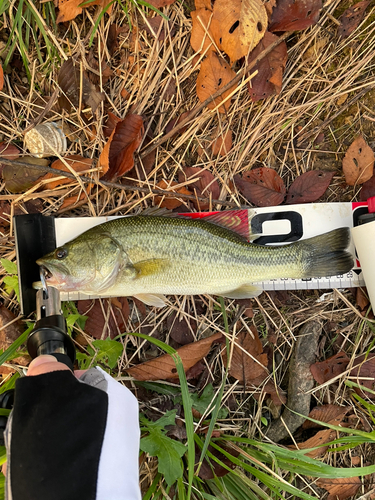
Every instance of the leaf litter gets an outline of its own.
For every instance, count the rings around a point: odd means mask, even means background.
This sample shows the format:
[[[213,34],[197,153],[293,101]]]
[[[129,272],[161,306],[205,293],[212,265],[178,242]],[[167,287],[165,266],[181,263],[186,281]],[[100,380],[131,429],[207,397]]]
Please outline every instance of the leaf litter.
[[[143,30],[146,16],[155,16],[149,9],[145,16],[131,10],[132,28],[127,28],[118,5],[113,5],[113,17],[103,16],[97,26],[101,41],[94,36],[94,49],[87,47],[93,25],[91,16],[102,12],[102,5],[85,6],[75,23],[81,30],[78,41],[73,23],[59,24],[58,30],[64,30],[64,36],[56,39],[57,52],[72,54],[74,69],[61,86],[60,97],[70,93],[63,110],[52,107],[47,120],[63,120],[70,130],[66,161],[75,155],[85,159],[93,177],[102,175],[107,167],[113,180],[134,186],[132,190],[105,189],[95,185],[84,199],[67,211],[68,216],[103,215],[137,213],[147,207],[158,205],[163,197],[151,191],[159,186],[181,187],[193,194],[205,196],[208,210],[223,210],[227,205],[213,204],[210,200],[234,201],[236,206],[248,204],[236,181],[246,179],[251,172],[263,167],[275,172],[280,180],[256,200],[262,204],[269,195],[281,198],[282,205],[295,188],[299,198],[310,200],[308,186],[301,181],[313,172],[324,171],[330,178],[329,189],[317,192],[321,201],[349,201],[361,195],[366,199],[366,181],[361,189],[356,176],[354,187],[346,182],[341,166],[343,157],[359,133],[373,150],[370,115],[363,107],[351,107],[312,143],[298,149],[295,140],[296,132],[314,130],[339,107],[345,107],[350,100],[337,104],[343,94],[351,97],[362,87],[371,83],[372,27],[358,26],[358,50],[349,51],[336,37],[336,22],[343,13],[331,1],[315,25],[319,2],[308,3],[308,10],[303,10],[300,3],[266,2],[268,20],[262,26],[265,32],[258,50],[265,45],[271,29],[275,38],[284,28],[302,30],[307,23],[311,28],[288,37],[288,62],[283,48],[279,55],[274,50],[266,57],[265,72],[260,61],[253,69],[259,73],[250,81],[243,81],[226,94],[227,100],[223,105],[223,95],[165,143],[157,148],[149,167],[143,168],[146,129],[150,132],[148,146],[160,139],[174,119],[195,108],[199,102],[195,91],[197,72],[192,63],[195,53],[200,49],[201,67],[207,59],[218,61],[220,66],[207,93],[208,97],[224,86],[222,68],[231,70],[231,79],[255,55],[250,53],[235,61],[236,51],[226,53],[217,39],[218,26],[211,32],[214,7],[209,1],[197,1],[195,9],[207,11],[196,47],[188,45],[192,22],[196,30],[195,18],[176,3],[164,10],[176,31],[173,43]],[[258,354],[272,372],[278,387],[285,391],[289,358],[299,325],[312,315],[318,316],[327,328],[319,344],[319,363],[344,351],[336,359],[321,367],[325,387],[313,390],[315,404],[334,402],[344,408],[353,407],[351,393],[343,383],[346,370],[359,363],[370,371],[351,373],[354,380],[373,377],[372,365],[361,358],[370,346],[371,331],[350,292],[334,292],[334,301],[315,303],[320,291],[290,291],[288,301],[278,302],[275,294],[265,294],[247,304],[247,314],[238,301],[225,300],[227,316],[235,321],[229,327],[230,346],[241,345],[251,325],[259,330]],[[87,304],[94,314],[90,324],[90,309],[84,334],[87,341],[121,333],[125,348],[117,367],[124,376],[126,369],[162,352],[125,333],[135,331],[178,344],[186,336],[192,345],[209,335],[221,335],[224,325],[219,303],[210,297],[170,298],[174,308],[168,308],[168,317],[132,300],[120,298]],[[38,119],[43,109],[37,99],[37,91],[22,81],[22,61],[16,50],[11,65],[4,66],[6,82],[0,95],[2,119],[1,140],[17,158],[24,158],[21,139],[24,129]],[[277,410],[268,395],[268,373],[266,369],[260,376],[259,387],[251,384],[235,389],[240,381],[231,376],[225,383],[222,405],[229,409],[233,432],[262,437],[264,429],[261,417],[273,420]],[[14,259],[14,242],[10,234],[9,214],[31,212],[34,203],[45,214],[57,214],[72,189],[81,189],[77,181],[56,184],[53,189],[39,189],[37,180],[19,194],[3,190],[4,218],[0,236],[3,256]],[[223,373],[222,344],[211,348],[189,381],[194,392],[211,380],[217,391]],[[37,60],[34,79],[45,101],[52,95],[62,64],[56,61],[49,65],[53,78],[48,78]],[[118,124],[130,115],[142,117],[142,125],[129,137],[129,150],[119,134],[117,148],[108,140]],[[332,34],[329,43],[319,44],[319,58],[302,56],[320,40],[322,28]],[[220,138],[227,129],[231,131],[232,145],[217,155],[212,147],[216,140],[220,150]],[[3,287],[2,298],[8,310],[19,311],[14,294]],[[229,39],[239,36],[242,19],[239,13],[229,29],[224,25]],[[176,210],[202,210],[203,203],[186,199]],[[348,455],[339,451],[335,455],[338,464],[345,466]],[[369,110],[373,108],[371,92],[362,101]],[[105,132],[103,125],[111,114],[117,117]],[[164,91],[172,80],[176,89],[168,96]],[[365,422],[367,413],[359,406],[355,409]],[[148,468],[142,475],[145,485],[152,474]],[[258,89],[254,83],[262,71],[265,75]],[[100,157],[107,142],[108,158]],[[281,11],[287,12],[283,21],[277,20]],[[204,35],[210,40],[201,50]],[[204,145],[204,154],[198,157],[198,149]],[[137,191],[137,187],[149,189],[147,193]],[[328,329],[330,323],[336,323],[336,329]],[[219,420],[216,427],[227,425]]]

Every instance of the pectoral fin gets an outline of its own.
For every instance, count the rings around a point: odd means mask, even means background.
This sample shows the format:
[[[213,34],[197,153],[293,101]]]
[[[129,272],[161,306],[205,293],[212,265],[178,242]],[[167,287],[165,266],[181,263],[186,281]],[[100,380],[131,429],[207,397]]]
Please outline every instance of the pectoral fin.
[[[138,294],[133,296],[147,305],[157,307],[164,307],[166,304],[166,299],[164,295],[158,294]]]
[[[260,285],[252,284],[244,284],[246,285],[242,285],[236,289],[223,293],[219,294],[221,295],[228,298],[234,299],[238,299],[251,298],[256,297],[262,293],[263,291],[262,287]]]
[[[134,264],[133,265],[137,272],[137,277],[142,277],[152,275],[162,271],[168,264],[168,259],[150,259],[148,260],[141,261]]]

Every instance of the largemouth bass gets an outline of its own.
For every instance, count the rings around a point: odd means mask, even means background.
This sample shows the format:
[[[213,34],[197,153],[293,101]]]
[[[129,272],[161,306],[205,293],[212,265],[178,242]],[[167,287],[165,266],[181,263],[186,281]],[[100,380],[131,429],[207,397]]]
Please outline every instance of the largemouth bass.
[[[122,296],[135,296],[147,304],[159,307],[165,305],[165,294],[211,294],[234,298],[247,298],[257,296],[262,290],[256,282],[278,278],[308,278],[341,274],[349,271],[353,266],[353,257],[347,250],[350,238],[349,228],[340,228],[319,236],[281,246],[263,246],[250,243],[241,235],[227,228],[204,219],[177,218],[139,215],[116,219],[94,227],[36,262],[48,270],[47,283],[63,291],[78,291],[91,295]]]

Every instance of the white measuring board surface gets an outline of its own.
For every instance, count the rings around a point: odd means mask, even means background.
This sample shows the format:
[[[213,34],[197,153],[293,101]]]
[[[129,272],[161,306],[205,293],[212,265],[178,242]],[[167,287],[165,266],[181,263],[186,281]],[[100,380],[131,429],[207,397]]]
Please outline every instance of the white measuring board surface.
[[[319,235],[340,227],[352,227],[357,225],[359,215],[368,213],[366,202],[354,203],[321,203],[290,205],[273,207],[244,209],[240,211],[248,217],[249,232],[260,236],[254,242],[258,244],[276,245],[285,244]],[[284,290],[350,288],[365,285],[363,274],[356,256],[354,245],[352,241],[348,250],[352,252],[355,262],[355,266],[351,271],[343,275],[333,276],[324,276],[307,279],[278,279],[265,281],[260,284],[264,290]],[[121,216],[104,217],[60,218],[55,219],[56,245],[58,247],[71,240],[90,228]],[[86,295],[80,292],[61,292],[61,300],[76,300],[99,297]],[[182,215],[203,218],[210,213],[201,213],[199,214],[184,214]],[[101,298],[109,295],[101,294]]]

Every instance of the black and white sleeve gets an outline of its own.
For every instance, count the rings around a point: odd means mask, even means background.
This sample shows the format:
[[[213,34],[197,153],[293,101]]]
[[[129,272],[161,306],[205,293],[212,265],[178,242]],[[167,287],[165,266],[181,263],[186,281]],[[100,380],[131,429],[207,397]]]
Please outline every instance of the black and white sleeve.
[[[140,431],[138,417],[138,403],[132,393],[99,368],[88,370],[79,381],[70,371],[57,371],[41,375],[26,377],[17,380],[14,406],[5,433],[7,453],[6,500],[141,500],[138,468]]]

